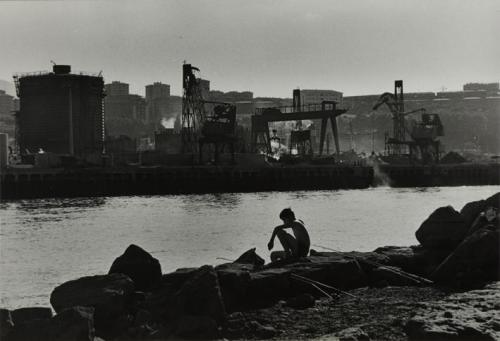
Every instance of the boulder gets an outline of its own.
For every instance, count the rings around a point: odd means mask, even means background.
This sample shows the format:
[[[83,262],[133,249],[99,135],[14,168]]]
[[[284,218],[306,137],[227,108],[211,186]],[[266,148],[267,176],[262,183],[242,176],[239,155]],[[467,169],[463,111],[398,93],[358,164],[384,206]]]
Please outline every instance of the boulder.
[[[8,309],[0,309],[0,339],[5,339],[6,337],[12,329],[14,325],[12,320],[11,313]]]
[[[469,227],[466,224],[462,215],[450,206],[437,208],[424,222],[423,222],[415,234],[417,239],[424,248],[431,249],[440,249],[453,250],[463,239]]]
[[[153,315],[158,316],[162,319],[167,320],[175,318],[175,312],[172,311],[175,304],[175,294],[184,284],[191,277],[198,271],[198,268],[181,268],[173,272],[162,275],[162,278],[159,286],[154,288],[151,292],[146,295],[146,299],[143,305],[143,308],[149,310]]]
[[[497,209],[500,209],[500,192],[497,192],[485,200],[487,206],[493,207]]]
[[[290,273],[290,269],[276,268],[274,269],[268,269],[252,273],[250,273],[250,279],[247,290],[247,300],[249,307],[267,307],[272,305],[281,299],[289,296],[291,292]]]
[[[96,329],[106,328],[113,320],[126,312],[130,298],[134,291],[134,284],[130,278],[123,274],[110,274],[85,277],[67,282],[55,288],[51,294],[50,301],[53,308],[58,313],[65,309],[77,306],[93,307],[95,309],[94,318]]]
[[[497,209],[487,206],[484,211],[481,212],[473,222],[470,227],[467,233],[467,237],[482,228],[488,225],[498,225],[499,221],[500,214]]]
[[[480,201],[475,201],[467,203],[460,211],[460,213],[464,219],[465,225],[469,227],[470,228],[472,224],[483,210],[486,208],[486,201],[484,200],[478,200]]]
[[[50,327],[50,341],[94,341],[95,332],[94,327],[94,319],[93,321],[94,308],[88,307],[75,306],[61,311],[51,320]]]
[[[367,285],[367,278],[365,270],[363,268],[363,257],[354,253],[338,253],[327,257],[319,256],[310,256],[303,262],[299,262],[285,266],[291,273],[298,275],[329,285],[339,288],[349,289]],[[307,287],[311,288],[311,285],[306,284],[296,280],[292,281],[294,292],[302,292]],[[367,264],[367,268],[372,268],[372,265]]]
[[[244,253],[236,260],[233,262],[236,263],[249,264],[253,265],[255,269],[257,269],[263,266],[265,262],[263,258],[259,256],[256,252],[256,248],[252,248]]]
[[[433,273],[431,277],[437,282],[445,282],[468,286],[476,283],[500,279],[499,269],[500,241],[500,227],[497,225],[487,225],[466,238],[437,268]]]
[[[24,308],[20,308],[12,311],[11,314],[14,325],[16,324],[28,322],[36,319],[47,320],[52,318],[52,309],[49,307],[28,307]]]
[[[10,312],[11,318],[11,329],[7,320],[7,328],[9,328],[8,340],[16,341],[19,340],[39,340],[41,341],[48,340],[49,337],[50,321],[52,317],[52,311],[50,308],[42,307],[30,307],[26,308],[20,308]]]
[[[138,246],[132,244],[125,250],[124,254],[115,259],[109,271],[109,274],[116,273],[121,273],[126,275],[132,279],[137,290],[145,291],[158,284],[162,277],[161,265],[157,259],[153,257],[147,252]]]
[[[199,268],[182,286],[174,295],[174,306],[175,308],[173,312],[174,316],[186,315],[199,316],[207,316],[213,319],[219,325],[225,321],[226,313],[217,274],[215,270],[212,266],[206,265]]]
[[[475,201],[467,203],[460,211],[460,213],[463,217],[466,225],[470,228],[472,224],[477,218],[481,212],[482,212],[488,207],[492,207],[498,209],[500,208],[500,192],[495,194],[484,200]]]
[[[231,263],[216,267],[216,269],[220,284],[221,292],[226,310],[229,313],[236,311],[240,311],[245,308],[247,301],[247,292],[250,279],[250,273],[246,264]]]
[[[406,324],[404,329],[410,340],[500,340],[500,315],[498,312],[500,308],[500,282],[496,282],[481,289],[451,295],[442,300],[426,303],[422,303],[420,307]]]
[[[28,340],[33,341],[50,341],[50,335],[51,319],[33,319],[22,323],[15,324],[10,332],[9,332],[7,340],[10,341],[24,341]]]
[[[286,305],[294,309],[305,309],[313,307],[315,304],[315,300],[314,296],[308,293],[305,293],[291,298],[286,301]]]
[[[380,264],[398,267],[404,271],[426,277],[447,257],[449,253],[447,250],[443,251],[439,250],[432,250],[426,249],[419,245],[419,246],[402,247],[396,246],[387,246],[378,248],[373,252],[386,256],[389,261]]]

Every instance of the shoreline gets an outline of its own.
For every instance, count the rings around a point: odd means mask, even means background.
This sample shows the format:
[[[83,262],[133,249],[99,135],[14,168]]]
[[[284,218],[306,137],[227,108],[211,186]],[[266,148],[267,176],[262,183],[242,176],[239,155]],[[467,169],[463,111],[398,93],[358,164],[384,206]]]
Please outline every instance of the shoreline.
[[[163,275],[158,260],[139,246],[131,245],[111,265],[108,274],[82,277],[61,284],[52,291],[50,298],[51,307],[30,307],[13,310],[0,309],[2,339],[9,341],[36,339],[46,341],[75,338],[83,340],[115,340],[230,339],[339,339],[349,340],[384,339],[388,340],[441,338],[470,339],[478,338],[493,339],[500,337],[500,315],[489,313],[496,310],[500,296],[500,277],[498,265],[500,227],[498,223],[500,192],[488,198],[468,203],[458,212],[450,206],[437,208],[422,224],[415,234],[420,245],[408,247],[392,246],[381,247],[371,252],[319,252],[312,249],[308,257],[266,264],[251,248],[234,261],[213,266],[207,265],[196,268],[183,268]]]

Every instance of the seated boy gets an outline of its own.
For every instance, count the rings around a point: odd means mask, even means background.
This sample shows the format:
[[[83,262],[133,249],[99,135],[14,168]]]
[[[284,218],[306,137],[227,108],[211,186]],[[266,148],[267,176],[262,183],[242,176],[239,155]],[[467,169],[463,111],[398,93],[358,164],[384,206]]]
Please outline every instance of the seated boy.
[[[277,236],[280,242],[283,247],[284,251],[276,251],[271,253],[271,261],[273,262],[280,259],[305,257],[309,253],[310,241],[309,235],[302,221],[300,220],[296,220],[294,212],[289,207],[281,211],[279,216],[283,223],[282,225],[275,227],[268,245],[268,249],[271,250],[274,245],[274,238]],[[293,236],[284,230],[291,227],[293,234]]]

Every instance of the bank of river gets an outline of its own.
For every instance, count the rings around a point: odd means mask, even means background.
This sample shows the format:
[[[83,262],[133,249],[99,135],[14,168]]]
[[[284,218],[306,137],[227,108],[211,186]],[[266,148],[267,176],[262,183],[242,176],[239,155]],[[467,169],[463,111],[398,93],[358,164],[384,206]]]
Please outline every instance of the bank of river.
[[[500,186],[478,186],[472,187],[406,188],[373,188],[362,190],[238,193],[205,195],[188,195],[97,198],[49,199],[2,202],[0,206],[1,227],[0,232],[0,274],[1,306],[10,309],[35,305],[48,306],[50,293],[54,287],[66,281],[91,274],[106,274],[112,261],[130,244],[136,244],[151,252],[161,263],[165,274],[179,267],[221,263],[218,257],[233,259],[251,247],[256,247],[259,254],[268,257],[267,244],[272,227],[279,223],[277,215],[282,208],[290,206],[305,222],[310,232],[313,244],[318,244],[344,251],[354,250],[369,251],[383,245],[412,245],[417,243],[413,234],[420,224],[437,206],[451,205],[458,209],[471,200],[488,197],[500,190]]]

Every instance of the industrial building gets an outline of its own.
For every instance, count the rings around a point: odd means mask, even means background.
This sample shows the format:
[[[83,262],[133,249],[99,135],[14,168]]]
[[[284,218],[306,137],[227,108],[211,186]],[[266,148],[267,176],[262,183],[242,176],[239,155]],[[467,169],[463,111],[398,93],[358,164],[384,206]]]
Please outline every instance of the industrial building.
[[[105,105],[105,111],[106,119],[132,119],[146,124],[147,119],[146,114],[146,101],[139,95],[129,93],[129,84],[116,81],[105,85],[106,95],[104,103]],[[112,132],[114,136],[127,132],[118,132],[119,134]]]
[[[314,104],[320,103],[323,101],[334,101],[340,104],[342,101],[343,93],[338,91],[332,90],[310,89],[300,89],[301,99],[301,105]]]
[[[152,84],[146,85],[145,90],[146,90],[147,122],[152,123],[159,125],[161,119],[165,117],[169,117],[169,107],[170,89],[170,85],[159,82],[155,82]]]
[[[8,94],[4,90],[0,90],[0,133],[7,133],[11,136],[14,136],[15,127],[14,116],[14,111],[17,110],[18,100]]]
[[[14,75],[17,94],[20,99],[20,108],[17,114],[16,121],[18,128],[18,143],[22,154],[42,151],[80,156],[98,153],[102,153],[104,140],[104,115],[103,111],[104,83],[102,75],[77,74],[71,73],[70,65],[53,65],[53,72],[42,72]]]

